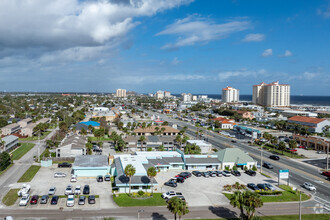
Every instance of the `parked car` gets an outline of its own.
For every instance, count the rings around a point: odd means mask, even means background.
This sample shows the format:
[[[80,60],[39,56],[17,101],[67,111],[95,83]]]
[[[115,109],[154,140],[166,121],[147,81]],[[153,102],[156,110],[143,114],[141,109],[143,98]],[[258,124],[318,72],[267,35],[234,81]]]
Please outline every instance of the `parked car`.
[[[80,196],[79,198],[78,205],[84,205],[85,203],[85,201],[86,197],[84,196]]]
[[[172,187],[177,187],[177,183],[173,181],[170,180],[170,181],[165,182],[164,185]]]
[[[65,195],[68,195],[73,193],[72,185],[68,185],[66,188],[65,193]]]
[[[289,151],[293,152],[297,152],[297,149],[289,149]]]
[[[37,204],[38,202],[39,196],[38,195],[34,195],[31,197],[30,204]]]
[[[327,176],[325,177],[330,177],[330,171],[324,171],[323,173],[322,171],[322,175]]]
[[[197,177],[201,177],[202,175],[203,174],[199,171],[194,171],[191,173]]]
[[[180,177],[176,177],[174,178],[176,183],[184,183],[185,179],[184,181],[184,178]]]
[[[79,195],[81,192],[81,187],[82,186],[78,185],[75,187],[74,194]]]
[[[275,160],[279,160],[281,158],[279,156],[275,155],[270,155],[269,158]]]
[[[204,177],[208,178],[209,177],[209,173],[207,172],[202,172],[203,177]]]
[[[256,172],[252,170],[247,170],[246,173],[247,174],[251,176],[256,176]]]
[[[257,184],[257,187],[262,190],[268,190],[269,188],[265,185],[267,184]]]
[[[48,195],[44,195],[41,197],[40,204],[47,204],[49,196],[48,198]]]
[[[171,191],[164,193],[160,196],[165,199],[171,197],[172,197],[176,194],[175,193],[174,191]]]
[[[260,190],[256,184],[252,183],[248,183],[247,186],[249,188],[253,190]]]
[[[22,184],[22,186],[20,190],[19,190],[17,194],[19,195],[17,196],[23,196],[24,194],[28,194],[28,193],[30,190],[31,186],[27,184]]]
[[[109,175],[105,175],[104,177],[104,181],[111,181],[111,176]]]
[[[103,182],[103,176],[100,175],[96,177],[98,183],[99,182]]]
[[[68,206],[66,207],[73,207],[75,202],[75,198],[74,195],[70,194],[71,195],[68,195],[67,201],[66,205]]]
[[[231,140],[232,143],[237,143],[237,141],[235,140]]]
[[[271,190],[274,191],[277,189],[272,185],[268,183],[265,183],[266,187]]]
[[[303,186],[305,186],[303,187],[311,191],[315,191],[316,189],[314,185],[308,182],[305,182]]]
[[[270,169],[274,169],[273,168],[272,164],[268,163],[269,162],[264,162],[263,167]]]
[[[58,172],[54,173],[54,175],[55,178],[62,177],[66,177],[66,174],[61,172]]]
[[[232,176],[231,175],[231,172],[226,170],[224,171],[222,171],[223,176],[228,177]]]
[[[20,206],[26,206],[27,205],[30,198],[30,195],[29,194],[26,194],[22,195],[22,196],[20,200],[19,205]]]
[[[325,154],[325,152],[323,151],[317,151],[317,154]]]
[[[77,176],[76,175],[72,175],[71,178],[70,182],[77,182]]]
[[[48,192],[48,195],[54,195],[56,191],[56,187],[51,187]]]
[[[59,196],[53,196],[51,200],[51,205],[57,205],[59,198]]]
[[[221,177],[222,176],[222,172],[220,171],[215,171],[218,177]]]
[[[91,204],[95,204],[95,196],[94,195],[90,195],[89,197],[88,195],[88,203]]]
[[[210,171],[208,172],[210,177],[216,177],[217,175],[217,173],[213,171]]]
[[[188,175],[186,176],[191,177],[193,175],[189,172],[182,172],[179,174]]]
[[[83,194],[86,194],[84,195],[89,194],[90,194],[90,189],[89,185],[85,185],[83,190]]]
[[[72,164],[65,162],[64,163],[60,163],[58,164],[58,168],[71,168],[72,166]]]
[[[235,170],[234,169],[231,173],[232,175],[237,176],[241,176],[241,173],[239,171]]]

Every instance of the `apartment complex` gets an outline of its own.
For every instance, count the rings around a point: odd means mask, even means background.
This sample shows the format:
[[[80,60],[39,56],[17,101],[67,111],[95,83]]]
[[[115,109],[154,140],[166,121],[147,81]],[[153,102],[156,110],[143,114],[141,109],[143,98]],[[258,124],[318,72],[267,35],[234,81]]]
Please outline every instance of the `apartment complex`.
[[[239,90],[228,86],[227,87],[222,89],[222,102],[228,103],[237,102],[239,101]]]
[[[164,91],[160,90],[158,91],[157,91],[155,95],[157,99],[163,99],[164,97]]]
[[[185,102],[191,102],[192,101],[192,97],[193,97],[191,93],[185,94],[187,93],[182,93],[181,96],[182,101]]]
[[[290,106],[290,85],[286,84],[281,84],[280,85],[278,81],[277,82],[273,82],[269,84],[266,84],[263,82],[257,85],[253,85],[253,93],[252,102],[259,105],[266,106]]]
[[[126,97],[126,89],[117,89],[116,94],[117,97]]]

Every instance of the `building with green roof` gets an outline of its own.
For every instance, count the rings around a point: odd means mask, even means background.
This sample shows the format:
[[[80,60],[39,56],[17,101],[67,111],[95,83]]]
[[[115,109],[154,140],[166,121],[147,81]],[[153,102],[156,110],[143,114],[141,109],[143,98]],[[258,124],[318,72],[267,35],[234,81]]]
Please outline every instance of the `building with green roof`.
[[[218,157],[219,160],[221,164],[220,169],[225,169],[226,166],[229,166],[231,168],[236,165],[238,167],[244,168],[244,166],[247,166],[248,169],[251,169],[254,165],[257,166],[257,162],[251,157],[247,154],[238,148],[226,148],[215,153]]]

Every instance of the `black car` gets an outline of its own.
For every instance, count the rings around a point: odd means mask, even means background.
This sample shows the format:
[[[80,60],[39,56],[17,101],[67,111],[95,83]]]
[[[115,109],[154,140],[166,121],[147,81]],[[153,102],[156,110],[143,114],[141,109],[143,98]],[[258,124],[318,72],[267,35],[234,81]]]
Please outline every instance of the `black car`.
[[[100,175],[96,177],[98,183],[99,182],[103,182],[103,177]]]
[[[83,190],[83,194],[89,194],[90,193],[90,189],[89,185],[85,185]]]
[[[281,158],[279,156],[275,155],[270,155],[269,158],[275,160],[279,160]]]
[[[185,179],[184,181],[184,178],[180,177],[176,177],[176,182],[179,183],[184,183]]]
[[[53,196],[51,200],[51,205],[57,205],[59,198],[59,196]]]
[[[104,181],[111,181],[111,179],[110,175],[105,175],[104,177]]]
[[[95,204],[95,196],[94,195],[90,195],[88,198],[88,203],[91,204]]]
[[[190,178],[189,177],[189,175],[181,173],[175,176],[176,177],[180,177],[184,179]]]
[[[194,171],[191,173],[197,177],[201,177],[202,175],[203,174],[199,171]]]
[[[185,175],[189,177],[191,177],[192,174],[189,172],[183,172],[179,174],[184,175]]]
[[[256,172],[252,170],[247,170],[246,173],[247,174],[251,176],[256,176]]]
[[[172,187],[177,187],[177,183],[176,183],[173,181],[167,181],[169,182],[165,182],[164,185]]]
[[[241,173],[239,171],[235,170],[234,169],[231,173],[233,174],[231,175],[237,176],[241,176]]]
[[[58,164],[58,168],[71,168],[72,166],[72,164],[65,162],[64,163],[60,163]]]
[[[256,184],[252,183],[248,183],[247,186],[249,188],[253,190],[260,190]]]
[[[273,169],[273,167],[270,163],[266,162],[264,162],[263,167],[270,169]]]
[[[237,143],[237,141],[235,140],[231,140],[232,143]]]

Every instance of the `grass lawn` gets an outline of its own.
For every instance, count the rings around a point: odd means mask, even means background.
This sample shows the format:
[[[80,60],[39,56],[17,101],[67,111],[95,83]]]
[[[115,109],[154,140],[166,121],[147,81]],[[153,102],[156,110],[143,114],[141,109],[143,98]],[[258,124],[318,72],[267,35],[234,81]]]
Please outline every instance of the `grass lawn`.
[[[264,203],[273,202],[286,202],[299,201],[299,196],[298,192],[296,195],[291,189],[291,188],[285,185],[280,185],[280,188],[284,190],[286,190],[282,192],[282,195],[276,196],[261,196],[262,200]],[[303,193],[302,192],[302,197],[301,195],[302,201],[308,200],[310,197],[307,195]],[[230,199],[232,194],[226,193],[222,193],[229,199]]]
[[[42,166],[32,165],[31,165],[29,169],[25,172],[17,182],[30,182],[34,177],[41,167]]]
[[[38,136],[31,136],[33,137],[19,138],[19,140],[24,141],[33,141],[38,140]],[[40,140],[44,139],[47,135],[51,133],[51,131],[45,131],[45,133],[44,131],[40,137]]]
[[[122,193],[124,194],[119,194],[118,197],[113,197],[117,205],[122,207],[137,206],[164,206],[167,204],[163,198],[161,198],[161,193],[154,193],[152,198],[144,199],[134,199],[129,197],[128,194]]]
[[[36,145],[32,143],[21,143],[21,146],[16,149],[11,153],[12,155],[12,160],[17,160],[21,158],[23,156]]]
[[[284,151],[283,152],[280,150],[278,150],[274,148],[272,148],[268,146],[264,145],[263,148],[275,153],[289,157],[294,158],[306,158],[306,157],[299,155],[294,154]]]
[[[8,193],[3,197],[2,202],[4,204],[7,206],[11,206],[14,205],[18,198],[17,192],[18,194],[19,189],[10,189]]]
[[[279,215],[277,216],[258,216],[259,218],[257,219],[266,220],[298,220],[299,218],[299,216],[297,215]],[[329,215],[327,214],[303,214],[302,216],[302,220],[329,220]],[[240,218],[225,218],[228,220],[240,220]],[[213,220],[211,219],[198,219],[201,220]],[[225,219],[223,218],[216,218],[219,219]]]
[[[11,163],[7,168],[1,171],[0,172],[0,176],[8,170],[9,168],[13,166],[13,163]]]

